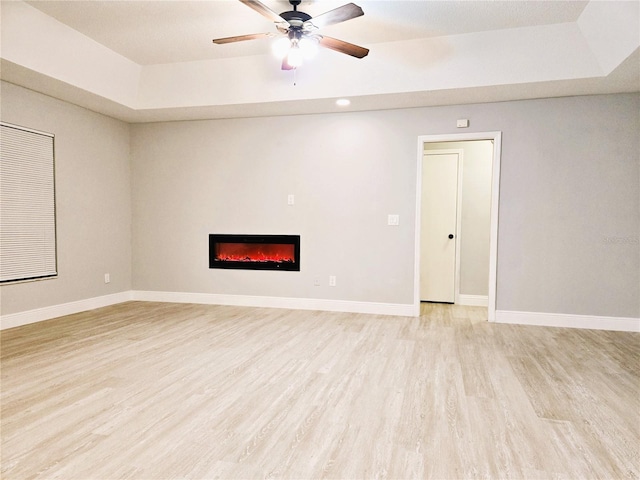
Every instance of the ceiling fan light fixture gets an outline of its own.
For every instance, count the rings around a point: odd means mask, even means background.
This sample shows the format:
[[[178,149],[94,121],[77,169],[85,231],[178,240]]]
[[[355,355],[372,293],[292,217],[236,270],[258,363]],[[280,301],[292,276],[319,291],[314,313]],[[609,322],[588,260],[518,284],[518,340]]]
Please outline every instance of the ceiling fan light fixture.
[[[274,23],[277,31],[284,36],[276,41],[271,46],[274,54],[282,60],[282,70],[291,70],[301,66],[304,60],[308,60],[313,57],[320,46],[357,58],[364,58],[370,51],[366,48],[334,38],[321,35],[315,33],[318,29],[350,20],[364,15],[362,8],[352,3],[348,3],[342,6],[313,17],[306,13],[296,9],[303,0],[288,0],[294,9],[280,14],[273,11],[259,0],[238,0]],[[257,39],[274,36],[269,33],[257,33],[212,39],[214,44],[225,44]]]
[[[272,50],[274,54],[277,58],[281,59],[285,58],[288,54],[291,48],[291,40],[287,37],[282,37],[272,43]]]
[[[287,62],[290,67],[296,68],[302,65],[303,61],[303,53],[300,47],[296,44],[292,44],[287,57]]]

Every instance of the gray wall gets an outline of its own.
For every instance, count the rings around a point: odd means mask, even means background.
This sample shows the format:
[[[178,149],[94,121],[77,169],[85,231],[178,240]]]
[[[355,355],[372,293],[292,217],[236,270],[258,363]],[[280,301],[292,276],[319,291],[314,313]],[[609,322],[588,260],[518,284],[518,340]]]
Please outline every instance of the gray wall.
[[[9,314],[131,290],[131,207],[129,153],[129,126],[125,123],[7,83],[1,82],[1,121],[55,134],[55,162],[58,277],[54,279],[0,286],[1,314]],[[110,273],[112,283],[104,284],[104,273]]]
[[[2,120],[56,133],[59,279],[1,287],[3,315],[132,289],[336,299],[397,303],[412,303],[417,140],[418,135],[457,133],[456,118],[470,118],[469,132],[503,131],[497,300],[499,310],[633,317],[640,315],[639,286],[640,174],[640,94],[628,94],[370,112],[135,125],[129,125],[11,85],[2,84]],[[293,233],[302,234],[302,272],[217,271],[207,269],[207,235],[212,232]],[[389,213],[401,215],[398,228],[385,225]],[[337,287],[327,286],[327,275],[337,275]],[[296,194],[296,205],[286,206],[289,193]],[[112,284],[102,283],[105,272],[111,272]],[[313,286],[314,276],[321,277],[322,286]]]
[[[639,95],[627,94],[386,111],[136,125],[132,126],[133,222],[134,289],[145,290],[320,298],[397,303],[412,303],[417,136],[431,134],[461,133],[455,127],[457,118],[470,118],[469,132],[503,131],[499,238],[497,304],[500,310],[634,317],[639,315],[638,269],[639,195]],[[211,233],[298,233],[302,235],[302,269],[301,273],[209,270],[207,266],[207,235]],[[386,226],[388,213],[400,214],[400,227]],[[337,275],[338,287],[327,287],[327,275]],[[288,193],[296,194],[296,206],[286,206]],[[323,281],[319,288],[312,285],[316,275]],[[630,241],[610,242],[615,236]]]
[[[629,317],[640,317],[640,247],[638,243],[640,231],[640,94],[581,97],[501,104],[496,106],[503,114],[499,124],[504,125],[498,256],[498,307],[507,310]]]
[[[493,141],[481,140],[479,141],[426,143],[424,147],[425,153],[431,150],[463,149],[462,182],[462,194],[461,203],[458,207],[461,225],[460,252],[460,295],[471,295],[488,296],[490,249],[490,224],[492,177]]]
[[[373,113],[284,117],[137,125],[132,127],[134,256],[134,289],[332,299],[378,302],[407,303],[412,302],[413,198],[416,150],[416,139],[409,143],[389,141],[391,134],[379,135],[390,128],[388,114]],[[208,233],[301,234],[301,272],[208,270]],[[388,213],[401,213],[400,227],[387,227]],[[328,287],[328,275],[337,276],[337,287]],[[287,206],[287,194],[295,194],[295,206]],[[320,276],[322,286],[315,287],[313,279]],[[401,111],[389,115],[402,117]]]

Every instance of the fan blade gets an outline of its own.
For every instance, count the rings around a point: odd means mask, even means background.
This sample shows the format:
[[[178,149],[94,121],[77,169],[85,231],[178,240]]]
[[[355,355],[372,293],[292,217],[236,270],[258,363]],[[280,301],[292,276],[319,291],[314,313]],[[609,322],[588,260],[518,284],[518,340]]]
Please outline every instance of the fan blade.
[[[239,1],[248,6],[270,20],[278,23],[282,22],[286,22],[286,20],[258,0],[241,0]]]
[[[331,37],[323,36],[322,37],[319,42],[321,46],[358,58],[362,58],[368,55],[369,49],[353,44],[340,40]]]
[[[214,44],[224,44],[256,39],[266,37],[271,37],[275,35],[271,33],[259,33],[257,34],[253,34],[237,36],[228,37],[216,39],[212,39]]]
[[[364,15],[362,8],[352,3],[350,3],[324,13],[313,18],[304,23],[310,23],[319,29],[324,27],[342,22]]]

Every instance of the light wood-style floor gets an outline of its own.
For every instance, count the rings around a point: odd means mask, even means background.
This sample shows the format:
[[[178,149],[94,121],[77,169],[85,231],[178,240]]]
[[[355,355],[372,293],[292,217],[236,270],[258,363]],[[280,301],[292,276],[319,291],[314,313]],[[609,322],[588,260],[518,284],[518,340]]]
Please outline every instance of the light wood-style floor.
[[[493,324],[486,322],[486,309],[425,304],[420,318],[216,306],[131,302],[4,331],[1,335],[1,475],[3,479],[152,479],[249,478],[429,479],[497,478],[514,479],[637,479],[640,475],[640,334]]]

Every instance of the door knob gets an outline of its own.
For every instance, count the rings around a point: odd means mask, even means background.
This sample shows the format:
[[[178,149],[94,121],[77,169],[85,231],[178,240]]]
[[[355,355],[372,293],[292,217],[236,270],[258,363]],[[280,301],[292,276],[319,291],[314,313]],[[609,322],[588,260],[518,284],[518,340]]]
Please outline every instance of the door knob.
[[[453,239],[454,237],[454,235],[453,234],[449,234],[448,237],[449,239]]]

